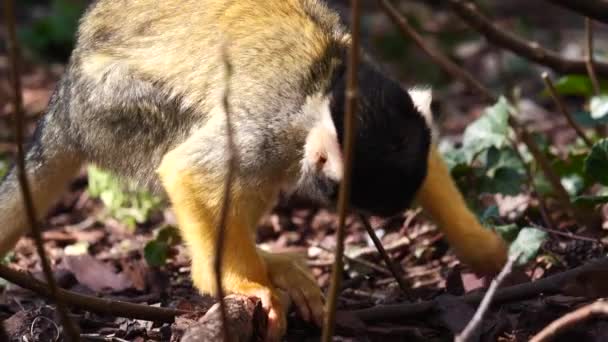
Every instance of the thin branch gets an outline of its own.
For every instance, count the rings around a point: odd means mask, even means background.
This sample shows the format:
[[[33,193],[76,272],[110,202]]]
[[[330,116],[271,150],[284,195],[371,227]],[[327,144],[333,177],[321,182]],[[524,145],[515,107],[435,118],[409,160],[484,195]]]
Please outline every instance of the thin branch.
[[[411,26],[406,18],[400,14],[398,10],[393,6],[389,0],[379,0],[380,5],[395,25],[399,28],[403,35],[407,36],[437,64],[447,73],[453,77],[461,81],[484,97],[488,101],[493,103],[498,100],[497,96],[477,80],[472,75],[452,61],[444,54],[439,50],[429,45],[425,39]]]
[[[517,142],[512,139],[509,139],[510,142],[516,155],[522,164],[527,177],[527,181],[530,192],[530,195],[535,195],[539,202],[539,207],[541,215],[545,223],[551,228],[556,227],[547,210],[548,208],[546,201],[544,197],[538,190],[536,185],[534,181],[534,176],[530,166],[526,162],[523,156],[518,147]]]
[[[474,316],[461,333],[454,338],[455,342],[465,342],[469,340],[471,336],[479,326],[493,299],[496,291],[507,275],[511,273],[514,263],[518,259],[520,254],[510,256],[507,262],[497,277],[494,278],[489,288],[485,294]]]
[[[494,298],[494,304],[498,304],[538,297],[539,294],[547,295],[563,293],[564,285],[577,280],[580,275],[595,271],[608,269],[608,257],[604,257],[581,266],[541,279],[531,282],[502,288],[496,291]],[[424,314],[438,309],[440,305],[437,299],[416,303],[395,304],[387,305],[378,305],[370,308],[355,310],[348,312],[365,322],[373,322],[397,320],[402,320],[408,317],[419,317]],[[477,305],[483,299],[484,293],[475,292],[458,298],[469,305]]]
[[[353,153],[355,141],[356,123],[355,117],[358,86],[358,67],[360,55],[359,44],[360,18],[360,4],[359,0],[351,0],[351,24],[352,40],[349,49],[347,71],[347,86],[345,94],[345,98],[344,129],[345,133],[344,142],[344,172],[339,191],[338,204],[339,221],[336,236],[336,253],[332,273],[331,282],[327,299],[326,308],[326,319],[323,326],[322,339],[323,342],[330,342],[333,337],[336,313],[336,306],[338,294],[341,287],[341,280],[343,269],[343,263],[345,228],[346,217],[349,206]]]
[[[585,43],[586,67],[587,71],[591,80],[595,95],[599,95],[601,91],[600,83],[599,83],[596,72],[593,51],[593,22],[590,18],[586,17],[585,19],[586,45]]]
[[[100,314],[106,314],[114,316],[161,322],[173,322],[175,317],[180,315],[192,313],[188,311],[151,306],[124,302],[83,295],[62,289],[58,289],[56,297],[71,306],[84,310]],[[53,299],[51,292],[47,284],[36,279],[24,272],[11,269],[10,267],[0,264],[0,277],[23,288],[30,290],[43,297]]]
[[[376,248],[383,259],[386,265],[395,279],[399,286],[402,292],[407,296],[407,290],[408,288],[401,276],[401,273],[393,261],[388,254],[384,247],[367,218],[362,215],[358,215],[361,221],[366,229]]]
[[[535,142],[533,137],[514,116],[510,116],[509,119],[511,126],[519,139],[527,146],[528,150],[532,155],[545,176],[551,185],[560,204],[564,209],[569,211],[570,215],[574,216],[577,220],[581,218],[571,201],[568,193],[561,182],[560,178],[553,168],[548,160]],[[582,219],[581,222],[585,222]]]
[[[11,67],[10,74],[13,92],[13,99],[15,114],[15,133],[17,148],[17,173],[24,206],[35,244],[40,260],[43,272],[49,285],[51,296],[54,300],[60,317],[66,333],[66,338],[70,341],[79,341],[79,334],[78,330],[69,317],[67,309],[61,299],[57,296],[58,288],[49,262],[45,254],[44,245],[31,194],[25,166],[25,153],[23,143],[23,115],[23,102],[21,90],[20,73],[20,67],[19,63],[20,55],[19,46],[16,37],[15,10],[13,0],[4,0],[4,7],[5,19],[7,34],[7,45]]]
[[[563,73],[578,73],[582,74],[586,73],[587,68],[585,59],[569,59],[561,57],[558,53],[546,49],[542,47],[536,42],[527,41],[515,35],[501,29],[493,23],[491,19],[482,14],[477,8],[475,4],[467,0],[449,0],[449,4],[463,21],[480,33],[490,42],[506,49],[520,56],[537,63],[551,68],[556,71]],[[603,76],[608,76],[608,63],[596,62],[597,72]]]
[[[215,274],[216,292],[219,304],[220,317],[225,341],[232,341],[227,322],[228,318],[224,302],[224,294],[222,282],[222,262],[224,253],[226,229],[229,214],[231,198],[231,189],[235,171],[238,166],[237,163],[238,158],[237,151],[234,140],[234,136],[229,99],[230,93],[230,84],[232,73],[232,66],[227,56],[226,46],[223,47],[223,59],[225,71],[225,86],[222,103],[225,114],[228,151],[227,171],[224,188],[223,199],[217,229],[217,235],[215,244],[214,267]]]
[[[554,321],[533,337],[529,342],[540,342],[552,340],[558,333],[580,322],[595,316],[608,316],[608,303],[602,300],[600,300],[582,307],[581,307],[574,311],[569,313]]]
[[[592,0],[547,0],[550,2],[581,14],[592,18],[605,23],[608,23],[608,2],[604,1]]]
[[[568,123],[574,130],[577,134],[585,143],[590,149],[593,145],[592,141],[586,136],[583,130],[574,119],[571,114],[567,109],[565,105],[556,90],[547,72],[543,72],[541,76],[556,106],[560,112],[566,119]]]

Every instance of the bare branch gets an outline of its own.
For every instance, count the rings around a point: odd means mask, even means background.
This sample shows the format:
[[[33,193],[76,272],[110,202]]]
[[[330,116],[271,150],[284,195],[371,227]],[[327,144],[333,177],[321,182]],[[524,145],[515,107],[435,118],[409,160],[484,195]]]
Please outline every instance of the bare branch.
[[[589,17],[608,24],[608,2],[604,1],[592,0],[548,0],[548,1],[576,12]]]
[[[548,295],[562,293],[565,285],[577,279],[580,275],[600,270],[604,270],[608,269],[608,257],[604,257],[581,266],[541,279],[531,282],[502,288],[497,290],[493,300],[494,304],[498,304],[532,298],[536,298],[539,294]],[[402,320],[405,318],[419,316],[434,310],[439,307],[439,303],[436,299],[424,302],[384,305],[378,305],[370,308],[355,310],[350,312],[365,322],[374,322],[396,320]],[[464,302],[473,305],[477,305],[483,299],[484,293],[473,292],[459,298]]]
[[[587,72],[587,62],[583,59],[567,59],[562,57],[557,53],[546,49],[542,47],[536,42],[527,41],[501,29],[492,23],[492,20],[483,15],[477,8],[475,4],[467,0],[448,0],[451,6],[463,21],[483,35],[488,41],[499,46],[509,50],[518,55],[542,65],[549,67],[556,71],[564,73],[580,73],[582,74]],[[608,76],[608,63],[603,63],[597,62],[596,64],[598,73],[603,76]]]
[[[586,68],[593,85],[595,95],[599,95],[601,91],[600,84],[598,80],[597,75],[595,69],[593,51],[593,22],[588,16],[585,20],[586,43],[585,46],[586,64]]]
[[[34,240],[37,252],[39,256],[44,275],[49,285],[51,296],[54,300],[67,336],[65,337],[70,341],[79,341],[79,334],[78,330],[69,317],[67,309],[61,299],[57,296],[58,288],[49,262],[45,255],[44,244],[36,217],[36,213],[32,199],[25,164],[25,153],[23,143],[23,115],[23,102],[21,90],[20,73],[20,55],[19,46],[16,37],[16,29],[14,4],[12,0],[4,0],[4,10],[7,35],[7,46],[11,65],[10,72],[13,94],[13,99],[15,114],[15,133],[17,148],[17,173],[24,206]]]
[[[592,141],[586,136],[583,130],[576,122],[569,111],[567,110],[565,105],[561,99],[554,86],[547,72],[543,72],[541,76],[556,106],[560,112],[566,119],[570,126],[574,129],[577,134],[585,143],[590,149],[593,145]]]
[[[533,337],[530,341],[533,342],[540,342],[552,340],[558,333],[586,319],[596,316],[608,316],[608,303],[603,300],[600,300],[582,307],[574,311],[569,313],[554,321]]]
[[[359,217],[367,231],[375,246],[393,276],[398,284],[402,292],[407,296],[407,286],[404,281],[399,270],[393,261],[388,254],[384,247],[367,218],[360,214]]]
[[[449,59],[448,57],[439,50],[429,45],[423,37],[411,26],[406,18],[401,15],[397,9],[393,6],[389,0],[379,0],[380,5],[395,25],[399,28],[403,35],[408,37],[437,64],[448,74],[466,84],[467,86],[476,91],[489,102],[496,102],[498,99],[496,95],[491,92],[488,88],[483,85],[468,72]]]
[[[356,122],[355,117],[358,86],[358,67],[360,54],[359,45],[360,17],[360,4],[359,0],[351,0],[351,24],[352,40],[349,50],[347,70],[347,86],[345,94],[345,98],[344,129],[345,133],[344,142],[344,172],[339,192],[338,203],[339,222],[336,237],[336,253],[333,267],[330,287],[326,305],[326,319],[324,323],[322,335],[322,341],[326,342],[330,342],[333,336],[335,323],[337,298],[341,287],[341,279],[343,271],[343,260],[344,248],[345,226],[346,217],[349,207],[352,165],[356,129],[355,124]]]
[[[490,304],[494,297],[496,291],[507,275],[511,273],[515,261],[519,258],[520,254],[510,256],[507,262],[497,277],[494,278],[489,288],[485,294],[474,316],[461,333],[456,336],[454,340],[456,342],[465,342],[469,340],[471,336],[481,323],[485,314],[489,308]]]
[[[232,66],[227,56],[226,45],[223,49],[223,59],[225,70],[225,86],[222,103],[225,114],[227,142],[228,148],[227,173],[224,187],[223,200],[219,216],[219,220],[217,228],[217,235],[215,245],[214,265],[216,289],[219,306],[220,317],[225,341],[232,341],[229,328],[227,324],[228,318],[224,302],[224,294],[222,282],[222,262],[224,253],[226,230],[227,222],[230,208],[231,196],[231,189],[235,171],[237,167],[238,153],[235,145],[230,106],[229,100],[230,92],[230,84],[232,73]]]
[[[48,285],[21,271],[14,270],[5,265],[0,264],[0,277],[23,288],[30,290],[41,296],[52,299],[56,298],[70,305],[87,311],[121,317],[162,322],[172,322],[176,316],[192,313],[189,311],[165,308],[136,304],[83,295],[73,292],[60,289],[59,288],[54,298]]]

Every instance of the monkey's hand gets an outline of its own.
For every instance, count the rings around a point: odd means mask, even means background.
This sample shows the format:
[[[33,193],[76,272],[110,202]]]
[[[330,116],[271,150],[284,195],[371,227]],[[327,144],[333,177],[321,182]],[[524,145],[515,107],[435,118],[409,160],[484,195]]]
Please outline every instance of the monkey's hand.
[[[508,253],[507,244],[495,233],[481,225],[475,216],[467,206],[465,201],[455,184],[446,165],[437,149],[433,145],[429,155],[427,176],[416,198],[425,210],[429,212],[445,235],[449,243],[460,259],[478,273],[489,275],[498,273],[506,262]]]
[[[279,289],[284,290],[295,304],[299,313],[304,320],[315,323],[319,326],[322,326],[324,315],[323,297],[320,289],[316,281],[310,272],[303,257],[295,253],[271,253],[259,250],[260,255],[265,259],[267,265],[269,277],[273,285]]]
[[[213,295],[217,293],[215,279],[214,259],[218,252],[218,248],[216,244],[218,215],[221,211],[224,185],[222,178],[206,170],[202,170],[195,164],[185,163],[192,159],[191,146],[197,147],[198,140],[193,139],[165,155],[158,171],[164,186],[172,202],[182,235],[189,248],[192,260],[191,273],[193,283],[203,293]],[[231,207],[239,210],[228,210],[227,224],[223,227],[225,234],[221,272],[223,289],[226,295],[232,293],[260,298],[269,318],[267,337],[267,341],[280,341],[286,330],[286,305],[282,301],[281,292],[273,285],[266,260],[257,250],[252,232],[261,213],[268,206],[258,198],[270,198],[270,194],[264,194],[258,189],[251,190],[236,184],[244,184],[237,178],[235,182]],[[292,276],[288,276],[287,288],[293,285]]]

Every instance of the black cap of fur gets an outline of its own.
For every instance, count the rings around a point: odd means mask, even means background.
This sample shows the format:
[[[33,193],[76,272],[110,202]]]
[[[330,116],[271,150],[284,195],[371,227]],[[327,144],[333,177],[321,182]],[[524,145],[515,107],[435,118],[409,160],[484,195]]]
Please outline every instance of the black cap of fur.
[[[369,63],[363,61],[358,67],[359,89],[356,113],[357,121],[357,132],[352,173],[351,202],[353,209],[375,215],[386,216],[395,215],[408,207],[426,176],[428,155],[431,138],[430,130],[421,114],[415,107],[409,94],[396,83],[384,76]],[[332,86],[331,112],[341,146],[344,139],[344,117],[346,74],[341,72]]]

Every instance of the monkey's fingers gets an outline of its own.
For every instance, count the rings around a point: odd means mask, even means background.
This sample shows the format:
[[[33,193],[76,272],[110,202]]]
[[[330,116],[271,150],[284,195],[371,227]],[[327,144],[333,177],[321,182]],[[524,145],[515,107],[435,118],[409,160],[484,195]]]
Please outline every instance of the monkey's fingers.
[[[248,295],[260,298],[263,307],[268,315],[268,324],[266,336],[266,341],[280,341],[286,331],[286,309],[289,305],[289,300],[284,292],[262,287],[261,288],[248,291]]]

